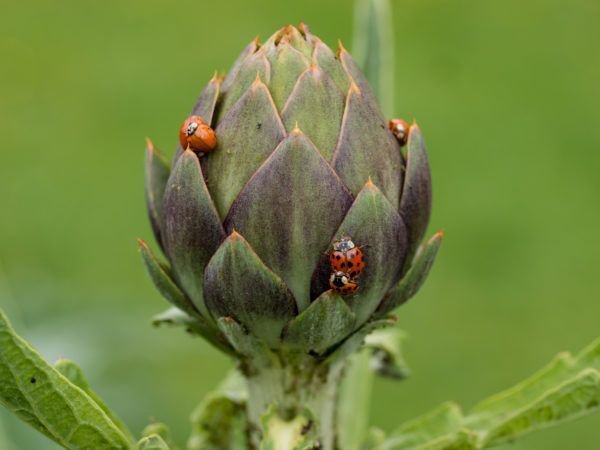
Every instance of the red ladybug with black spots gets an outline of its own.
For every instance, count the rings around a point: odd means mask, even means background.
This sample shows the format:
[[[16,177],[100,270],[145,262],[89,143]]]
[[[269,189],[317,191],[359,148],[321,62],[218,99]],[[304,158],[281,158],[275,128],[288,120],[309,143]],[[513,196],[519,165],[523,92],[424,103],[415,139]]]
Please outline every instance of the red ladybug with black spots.
[[[334,242],[332,250],[329,256],[331,270],[334,272],[342,272],[348,275],[349,279],[356,279],[365,267],[365,261],[364,254],[359,247],[357,247],[350,237],[343,237],[339,240]]]
[[[351,279],[346,273],[342,272],[333,272],[330,277],[329,284],[330,284],[330,288],[338,292],[343,295],[355,293],[358,288],[358,285],[356,281]]]

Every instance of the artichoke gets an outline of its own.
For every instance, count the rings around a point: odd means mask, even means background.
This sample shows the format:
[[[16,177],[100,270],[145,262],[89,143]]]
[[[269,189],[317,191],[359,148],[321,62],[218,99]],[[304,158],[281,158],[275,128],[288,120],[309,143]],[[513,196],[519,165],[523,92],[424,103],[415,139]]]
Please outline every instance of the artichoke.
[[[225,78],[214,76],[199,97],[190,115],[201,117],[216,133],[217,147],[208,154],[177,147],[171,166],[149,140],[146,152],[146,200],[154,234],[170,265],[161,264],[143,241],[139,241],[146,266],[159,291],[178,309],[177,319],[227,353],[244,355],[243,343],[236,342],[234,329],[274,350],[286,348],[318,358],[328,354],[368,322],[385,316],[413,295],[425,279],[441,241],[440,232],[417,251],[428,224],[431,205],[431,178],[423,137],[416,123],[409,127],[405,155],[401,144],[384,118],[365,76],[341,44],[335,53],[302,24],[282,28],[261,45],[256,38],[243,51]],[[343,237],[351,239],[364,255],[365,268],[354,280],[358,288],[349,295],[329,284],[332,273],[328,257],[333,242]]]

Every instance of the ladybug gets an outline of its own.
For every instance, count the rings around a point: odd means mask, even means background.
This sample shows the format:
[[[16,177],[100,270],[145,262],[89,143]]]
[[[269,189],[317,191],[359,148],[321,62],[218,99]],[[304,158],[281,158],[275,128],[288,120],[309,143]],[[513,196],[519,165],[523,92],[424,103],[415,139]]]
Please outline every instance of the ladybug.
[[[334,272],[343,272],[349,274],[349,277],[353,279],[358,277],[364,268],[365,266],[365,260],[363,252],[354,243],[349,237],[342,237],[340,240],[333,243],[333,249],[329,256],[331,270]]]
[[[180,129],[179,136],[180,144],[185,151],[188,147],[193,151],[206,153],[212,151],[217,145],[216,135],[213,129],[209,127],[201,117],[197,116],[190,116],[185,120]]]
[[[406,145],[410,131],[410,127],[407,122],[401,119],[391,119],[388,124],[389,128],[400,144],[402,146]]]
[[[358,285],[356,281],[350,278],[348,274],[343,272],[337,271],[331,274],[329,282],[330,284],[330,288],[338,292],[343,295],[355,293],[358,288]]]

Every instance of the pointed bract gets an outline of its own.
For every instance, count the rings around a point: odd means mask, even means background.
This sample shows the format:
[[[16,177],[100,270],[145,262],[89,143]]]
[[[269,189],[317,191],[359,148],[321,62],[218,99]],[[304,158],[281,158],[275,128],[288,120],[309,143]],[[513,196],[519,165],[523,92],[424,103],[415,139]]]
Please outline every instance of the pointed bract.
[[[162,238],[162,205],[164,193],[170,172],[169,165],[160,152],[156,149],[151,141],[147,139],[145,159],[145,189],[146,203],[149,217],[156,241],[164,249]]]
[[[331,161],[337,142],[344,109],[344,96],[342,92],[325,72],[313,64],[302,74],[297,83],[283,110],[282,117],[286,128],[290,131],[299,126],[316,146],[326,160]]]
[[[285,324],[297,314],[297,308],[292,294],[278,276],[268,269],[245,240],[235,231],[224,241],[210,261],[205,271],[204,280],[205,303],[215,319],[228,316],[233,318],[257,337],[263,340],[272,348],[279,348],[281,333]]]
[[[406,223],[409,235],[409,259],[413,255],[425,233],[428,225],[430,215],[432,198],[431,185],[431,178],[428,159],[422,134],[418,126],[415,124],[410,127],[407,149],[407,166],[400,207],[400,213]]]
[[[363,253],[365,266],[358,279],[358,291],[346,299],[348,304],[357,317],[357,326],[365,322],[377,308],[384,295],[399,277],[406,253],[406,228],[401,218],[393,206],[373,183],[369,181],[360,192],[334,237],[350,236],[355,244],[360,247]],[[351,277],[355,276],[351,267],[348,271]]]
[[[312,351],[320,354],[342,340],[353,330],[356,318],[341,297],[333,291],[327,291],[310,304],[311,305],[297,317],[289,323],[284,332],[284,344],[292,348],[307,352]]]
[[[325,251],[330,240],[352,202],[352,198],[342,183],[313,145],[299,130],[295,130],[273,153],[244,188],[230,210],[225,226],[230,233],[235,228],[246,238],[264,262],[284,280],[294,294],[299,310],[305,309],[309,302],[310,279],[320,254]]]
[[[202,284],[204,269],[209,260],[225,237],[223,228],[204,181],[197,156],[188,149],[178,161],[170,176],[165,194],[164,202],[165,220],[164,241],[174,274],[179,284],[205,318],[210,317],[203,300]]]
[[[307,68],[309,63],[305,56],[290,45],[286,43],[273,48],[271,60],[271,78],[270,87],[273,97],[274,102],[278,110],[282,111],[285,104],[293,89],[298,79]]]
[[[397,284],[386,294],[377,311],[377,315],[381,316],[386,314],[405,303],[416,294],[426,279],[433,264],[443,238],[443,233],[438,232],[425,244],[420,252],[416,256],[411,268]]]
[[[236,74],[234,82],[228,89],[223,102],[219,109],[218,122],[220,122],[225,115],[250,87],[255,80],[259,78],[268,84],[270,81],[270,65],[262,49],[250,55],[242,62],[240,67]]]
[[[177,286],[170,276],[167,268],[161,265],[148,246],[143,240],[138,240],[138,244],[147,272],[157,289],[165,299],[174,306],[180,309],[193,317],[198,316],[199,312],[193,304]]]
[[[359,192],[370,177],[396,208],[398,207],[402,182],[402,174],[403,162],[399,144],[388,129],[387,125],[369,105],[364,94],[352,85],[348,95],[339,139],[332,162],[334,169],[354,194]]]
[[[209,189],[221,218],[224,219],[231,205],[246,183],[277,146],[286,135],[285,131],[267,88],[258,78],[251,87],[229,111],[219,124],[216,130],[218,138],[218,146],[216,150],[204,158],[203,168],[206,172]]]

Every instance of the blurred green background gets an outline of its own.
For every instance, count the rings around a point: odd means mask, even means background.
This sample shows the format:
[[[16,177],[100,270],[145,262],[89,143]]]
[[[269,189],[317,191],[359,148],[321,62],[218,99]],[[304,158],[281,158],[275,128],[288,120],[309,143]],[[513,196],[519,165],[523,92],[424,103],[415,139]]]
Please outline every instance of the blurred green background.
[[[0,214],[0,306],[8,312],[16,328],[52,361],[62,355],[80,362],[94,387],[137,433],[153,418],[168,422],[181,442],[187,434],[190,409],[222,378],[231,362],[198,339],[191,339],[179,330],[153,330],[148,318],[166,307],[145,275],[135,244],[136,236],[152,241],[143,199],[143,150],[145,135],[171,155],[179,126],[215,69],[225,70],[256,33],[265,38],[282,25],[303,20],[332,47],[340,37],[350,48],[353,2],[313,0],[289,2],[235,0],[206,2],[32,0],[3,2],[0,23],[0,187],[3,199]],[[400,310],[400,326],[411,334],[405,350],[414,375],[404,383],[377,381],[372,408],[373,422],[387,429],[446,400],[455,399],[468,406],[532,373],[560,350],[577,350],[600,334],[600,208],[600,51],[600,3],[596,0],[469,1],[407,0],[394,2],[397,63],[397,116],[418,120],[427,138],[434,179],[434,210],[431,230],[444,229],[447,236],[429,282],[416,299]],[[528,437],[510,448],[517,450],[600,449],[600,416],[594,416]],[[8,450],[54,449],[53,445],[2,410],[0,422],[6,437],[0,448]]]

